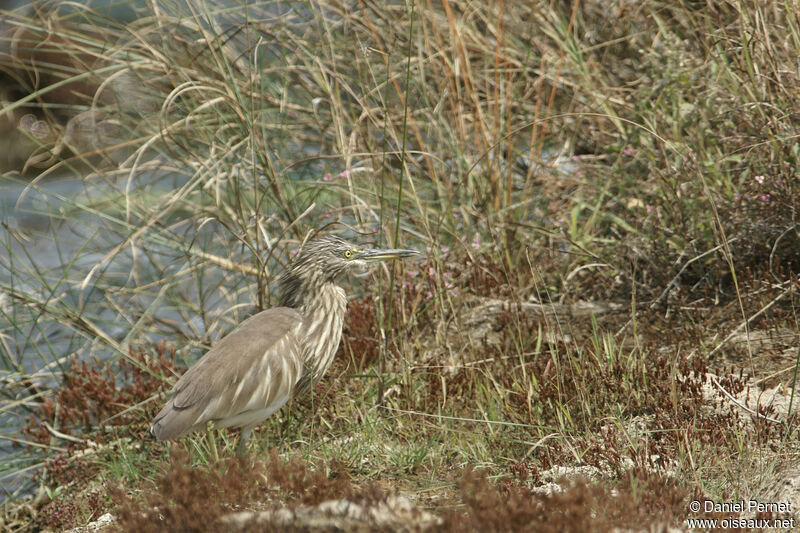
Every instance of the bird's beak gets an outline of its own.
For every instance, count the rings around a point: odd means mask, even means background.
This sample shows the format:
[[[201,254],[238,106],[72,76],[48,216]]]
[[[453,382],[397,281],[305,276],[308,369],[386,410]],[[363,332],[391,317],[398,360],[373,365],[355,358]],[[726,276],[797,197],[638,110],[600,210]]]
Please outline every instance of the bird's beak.
[[[367,262],[370,262],[386,260],[398,258],[404,258],[420,254],[417,251],[408,249],[369,249],[361,251],[356,255],[355,259]]]

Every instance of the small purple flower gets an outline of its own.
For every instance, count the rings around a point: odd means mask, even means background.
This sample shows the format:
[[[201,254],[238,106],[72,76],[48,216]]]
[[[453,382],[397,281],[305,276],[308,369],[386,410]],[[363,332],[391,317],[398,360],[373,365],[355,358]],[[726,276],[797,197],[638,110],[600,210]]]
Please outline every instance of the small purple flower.
[[[428,298],[432,298],[433,294],[433,292],[429,290],[428,292],[427,290],[427,296]]]
[[[623,151],[623,154],[627,156],[631,156],[634,154],[634,150],[630,147],[626,147]]]
[[[740,195],[739,193],[734,193],[733,197],[734,197],[735,200],[739,200],[741,196]]]
[[[760,199],[765,202],[769,202],[771,199],[771,198],[770,194],[763,194],[759,196]]]
[[[332,177],[330,173],[326,173],[323,177],[323,181],[327,182],[331,181]]]
[[[775,183],[780,186],[781,185],[785,184],[787,182],[783,179],[777,179]]]
[[[787,168],[791,168],[791,163],[787,161],[788,162],[784,162],[784,166]]]
[[[755,181],[759,183],[759,184],[763,184],[765,180],[765,176],[763,175],[758,175],[754,177]]]
[[[346,170],[341,172],[337,177],[346,178],[350,176],[350,170],[348,169]]]
[[[449,247],[441,247],[441,251],[443,254],[447,254],[449,251]]]
[[[654,209],[655,209],[653,205],[647,204],[645,206],[648,213],[652,213]]]

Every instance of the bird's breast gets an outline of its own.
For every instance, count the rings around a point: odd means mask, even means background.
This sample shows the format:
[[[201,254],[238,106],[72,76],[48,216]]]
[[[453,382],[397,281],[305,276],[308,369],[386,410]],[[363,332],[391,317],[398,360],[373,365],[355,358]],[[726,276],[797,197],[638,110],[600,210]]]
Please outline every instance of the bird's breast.
[[[344,292],[340,287],[330,284],[319,291],[306,308],[304,325],[306,333],[305,340],[306,365],[314,380],[320,379],[327,371],[331,365],[341,339],[343,323],[346,310],[346,297]]]

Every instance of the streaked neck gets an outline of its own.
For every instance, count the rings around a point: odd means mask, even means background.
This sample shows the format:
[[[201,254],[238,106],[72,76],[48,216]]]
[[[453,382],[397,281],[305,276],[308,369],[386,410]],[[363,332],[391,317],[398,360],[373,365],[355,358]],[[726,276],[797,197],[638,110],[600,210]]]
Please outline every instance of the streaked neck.
[[[346,297],[343,289],[331,282],[327,282],[312,294],[308,295],[300,308],[300,312],[304,318],[306,356],[312,379],[316,380],[322,377],[332,363],[340,342],[344,318],[346,311]]]

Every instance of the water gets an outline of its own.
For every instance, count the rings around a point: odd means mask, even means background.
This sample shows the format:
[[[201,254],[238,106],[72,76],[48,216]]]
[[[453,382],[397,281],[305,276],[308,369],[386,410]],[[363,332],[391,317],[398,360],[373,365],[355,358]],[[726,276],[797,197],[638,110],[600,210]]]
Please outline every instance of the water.
[[[135,202],[152,197],[167,197],[187,183],[186,175],[148,172],[129,180],[127,176],[91,180],[68,178],[40,181],[32,185],[6,177],[0,179],[0,391],[0,464],[10,467],[17,461],[36,460],[11,445],[35,405],[28,389],[19,385],[21,378],[31,379],[44,391],[58,382],[58,374],[74,359],[118,357],[129,343],[149,345],[163,338],[195,337],[194,330],[203,333],[208,325],[198,318],[200,310],[212,321],[224,310],[241,304],[242,312],[252,307],[255,297],[246,277],[231,278],[228,272],[214,266],[191,271],[191,250],[201,250],[235,260],[243,256],[229,246],[229,235],[213,222],[201,226],[181,209],[174,210],[147,233],[120,247],[148,221],[136,215],[136,209],[126,212],[125,194]],[[12,492],[23,484],[4,479],[0,469],[0,483]],[[202,271],[203,285],[198,284],[198,273]],[[224,296],[216,289],[225,284]]]
[[[164,338],[189,348],[181,353],[191,360],[203,351],[201,343],[212,341],[252,311],[258,299],[255,278],[220,265],[221,260],[252,266],[254,253],[261,253],[281,235],[282,221],[275,204],[265,201],[257,210],[250,207],[233,222],[218,202],[212,181],[220,178],[223,196],[231,193],[231,184],[239,179],[249,194],[253,177],[245,168],[220,177],[221,168],[205,176],[195,157],[183,162],[153,148],[133,172],[92,171],[84,166],[31,182],[12,173],[0,176],[0,486],[8,495],[26,489],[24,478],[11,479],[11,474],[26,465],[35,465],[41,456],[34,447],[15,447],[12,443],[41,398],[34,398],[22,381],[31,379],[42,391],[58,385],[60,373],[74,360],[96,358],[102,361],[121,356],[131,344],[147,347]],[[242,53],[234,54],[247,68],[253,42],[242,29],[245,13],[238,1],[208,2],[191,0],[196,12],[210,15],[203,24],[225,36],[225,45]],[[247,18],[280,25],[280,31],[294,31],[294,26],[316,14],[303,3],[279,2],[250,5]],[[136,120],[157,123],[160,100],[151,115],[132,77],[116,76],[114,89],[120,89],[123,115],[141,113]],[[282,157],[278,150],[294,153],[289,161],[318,154],[319,147],[280,144],[284,139],[273,138],[273,162],[280,173]],[[281,176],[282,181],[321,178],[328,166],[312,160]],[[130,20],[147,2],[98,2],[93,7],[113,6],[110,16],[120,22]],[[289,196],[297,215],[319,198],[319,188],[303,186]],[[281,63],[284,55],[267,40],[260,48],[259,61]],[[260,236],[260,250],[252,251],[235,236]],[[269,261],[270,272],[287,260],[283,249]],[[263,199],[269,190],[264,176],[256,176]],[[186,9],[182,2],[159,4],[162,9]],[[88,130],[91,142],[103,141],[95,127]],[[10,148],[10,139],[0,138],[0,151]],[[75,7],[61,6],[59,15]],[[276,112],[275,121],[287,120]],[[11,42],[2,38],[0,48]],[[298,33],[308,29],[300,23]],[[192,43],[197,36],[184,36]]]

